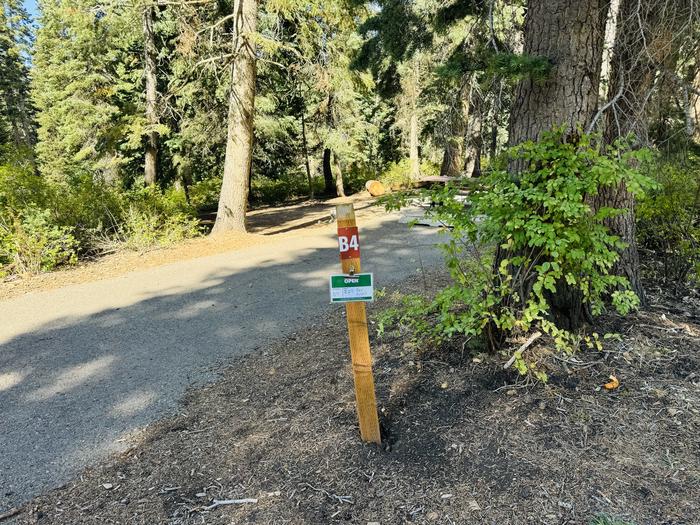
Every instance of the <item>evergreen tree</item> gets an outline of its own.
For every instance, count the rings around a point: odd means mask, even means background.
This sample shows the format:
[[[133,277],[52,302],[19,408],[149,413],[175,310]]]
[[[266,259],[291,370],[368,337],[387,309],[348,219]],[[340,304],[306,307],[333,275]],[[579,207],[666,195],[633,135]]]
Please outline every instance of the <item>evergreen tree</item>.
[[[232,35],[231,50],[233,57],[231,64],[231,82],[227,123],[228,129],[222,184],[216,221],[212,233],[227,231],[246,231],[246,214],[248,202],[253,145],[254,104],[256,81],[256,50],[255,39],[258,20],[258,0],[235,0],[233,14],[234,26]]]
[[[140,147],[140,137],[134,139],[130,134],[137,133],[143,118],[139,118],[141,69],[139,56],[140,26],[136,10],[120,2],[95,4],[87,0],[40,1],[41,16],[33,58],[34,66],[32,93],[37,108],[38,134],[37,154],[41,173],[55,179],[66,179],[83,172],[109,180],[117,180],[123,166],[133,159]]]
[[[0,11],[0,78],[0,145],[9,144],[16,148],[29,148],[34,144],[33,110],[29,95],[29,73],[28,62],[31,49],[31,21],[20,0],[5,0]]]

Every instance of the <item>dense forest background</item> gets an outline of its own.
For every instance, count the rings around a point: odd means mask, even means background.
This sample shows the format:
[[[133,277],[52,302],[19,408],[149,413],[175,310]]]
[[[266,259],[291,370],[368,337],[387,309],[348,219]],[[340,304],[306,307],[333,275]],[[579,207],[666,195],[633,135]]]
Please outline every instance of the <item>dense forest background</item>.
[[[4,0],[0,23],[0,260],[4,274],[43,271],[87,257],[124,248],[143,249],[203,233],[199,218],[218,210],[214,231],[245,230],[245,210],[251,206],[341,195],[361,190],[368,179],[378,179],[392,187],[406,187],[422,177],[438,175],[484,180],[482,190],[489,191],[487,175],[500,169],[515,174],[526,169],[524,157],[508,159],[514,147],[559,129],[558,143],[578,143],[576,162],[581,161],[581,144],[607,158],[622,159],[653,183],[618,176],[613,183],[579,188],[575,198],[589,206],[621,242],[614,273],[627,279],[642,300],[638,247],[654,261],[654,272],[672,283],[686,282],[697,271],[698,255],[700,70],[698,60],[698,8],[692,0],[589,0],[572,4],[562,1],[314,0],[169,0],[147,1],[39,0],[37,20],[32,20],[20,0]],[[604,217],[602,210],[613,208],[622,212]],[[587,169],[603,161],[587,158]]]

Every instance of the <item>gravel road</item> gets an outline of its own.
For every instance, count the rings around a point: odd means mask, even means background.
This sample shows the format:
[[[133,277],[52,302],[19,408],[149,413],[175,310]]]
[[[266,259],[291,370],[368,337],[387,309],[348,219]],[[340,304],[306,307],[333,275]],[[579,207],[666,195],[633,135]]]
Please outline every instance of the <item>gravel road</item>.
[[[342,306],[328,304],[327,276],[339,270],[334,224],[295,236],[233,252],[179,262],[105,280],[34,293],[0,303],[0,512],[70,479],[86,466],[128,446],[140,429],[157,419],[174,412],[187,387],[216,378],[216,370],[234,356],[263,349],[268,341],[301,330],[326,309],[336,308],[340,319]],[[378,287],[398,281],[442,260],[434,245],[438,240],[434,229],[407,229],[393,214],[369,218],[361,227],[363,270],[374,272]]]

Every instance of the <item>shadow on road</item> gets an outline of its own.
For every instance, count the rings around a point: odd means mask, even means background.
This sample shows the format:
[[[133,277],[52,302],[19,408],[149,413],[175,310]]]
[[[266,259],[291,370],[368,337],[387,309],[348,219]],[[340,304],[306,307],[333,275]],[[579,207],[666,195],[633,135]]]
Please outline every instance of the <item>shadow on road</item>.
[[[251,267],[232,268],[224,265],[211,272],[192,289],[183,292],[177,281],[125,307],[102,310],[79,318],[63,317],[28,333],[19,334],[0,346],[0,410],[3,419],[0,440],[0,509],[19,503],[70,478],[84,466],[110,452],[126,447],[130,435],[156,418],[173,411],[188,385],[212,379],[216,366],[234,356],[256,350],[277,337],[299,330],[326,309],[341,307],[328,305],[327,275],[339,271],[336,248],[302,248],[278,260],[273,256],[260,259]],[[406,228],[393,224],[362,229],[364,269],[373,271],[379,286],[405,277],[438,260],[434,236],[425,231],[407,232]],[[54,309],[50,293],[37,295],[37,308]],[[89,301],[90,287],[82,287],[74,301]],[[183,273],[197,261],[181,263]],[[243,257],[245,252],[235,252],[233,257]]]

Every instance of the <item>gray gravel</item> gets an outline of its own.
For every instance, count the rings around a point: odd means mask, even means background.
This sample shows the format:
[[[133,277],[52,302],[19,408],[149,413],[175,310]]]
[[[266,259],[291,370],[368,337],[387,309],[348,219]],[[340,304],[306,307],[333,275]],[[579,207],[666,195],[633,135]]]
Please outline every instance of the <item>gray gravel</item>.
[[[150,422],[174,412],[187,386],[214,379],[217,367],[235,356],[264,347],[268,341],[301,329],[322,312],[333,307],[341,317],[342,306],[328,304],[327,276],[338,271],[339,265],[332,225],[303,237],[288,238],[239,251],[175,263],[106,280],[76,285],[0,302],[0,512],[67,481],[86,466],[128,446],[131,437]],[[393,283],[441,261],[434,229],[409,230],[391,214],[361,226],[363,270],[374,272],[377,287]]]

